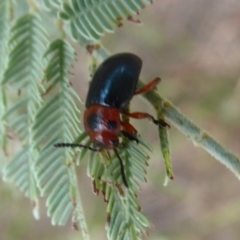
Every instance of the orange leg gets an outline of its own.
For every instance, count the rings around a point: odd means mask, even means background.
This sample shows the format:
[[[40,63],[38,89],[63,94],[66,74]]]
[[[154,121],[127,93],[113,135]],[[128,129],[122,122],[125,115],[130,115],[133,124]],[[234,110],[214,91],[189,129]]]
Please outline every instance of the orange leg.
[[[138,139],[136,138],[137,132],[137,131],[130,123],[124,122],[121,121],[121,125],[123,129],[121,132],[123,136],[124,136],[130,140],[132,141],[136,141],[138,144]]]
[[[147,118],[155,124],[161,127],[170,127],[170,125],[166,123],[166,122],[162,120],[158,120],[154,118],[154,117],[147,113],[141,112],[126,113],[124,112],[123,114],[129,117],[137,119],[142,119]]]
[[[142,88],[138,90],[134,93],[134,95],[139,94],[143,94],[152,90],[156,88],[157,84],[161,81],[161,79],[157,77],[158,78],[156,78],[150,82]]]
[[[121,125],[123,129],[123,131],[127,132],[131,135],[133,135],[133,136],[137,134],[137,131],[130,123],[124,122],[121,121]]]

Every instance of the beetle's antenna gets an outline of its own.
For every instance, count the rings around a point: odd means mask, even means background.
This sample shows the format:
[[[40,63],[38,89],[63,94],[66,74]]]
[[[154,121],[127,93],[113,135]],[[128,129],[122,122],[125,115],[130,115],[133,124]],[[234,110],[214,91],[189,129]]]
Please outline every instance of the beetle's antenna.
[[[120,168],[123,181],[124,185],[128,188],[128,185],[124,171],[124,166],[122,160],[119,155],[117,151],[117,149],[113,149],[116,155],[119,160],[120,164]]]
[[[77,147],[89,149],[89,150],[97,152],[101,151],[100,149],[96,149],[91,147],[80,144],[72,143],[57,143],[53,145],[55,146],[54,147],[58,148],[62,148],[66,147],[73,148]],[[122,160],[119,155],[116,149],[113,149],[116,155],[119,160],[120,164],[120,168],[123,181],[124,185],[128,188],[128,185],[124,171],[124,166]]]
[[[72,143],[58,143],[54,144],[54,147],[59,148],[69,147],[70,148],[75,148],[77,147],[84,148],[88,149],[92,151],[99,152],[100,150],[101,149],[96,149],[91,147],[80,144]]]

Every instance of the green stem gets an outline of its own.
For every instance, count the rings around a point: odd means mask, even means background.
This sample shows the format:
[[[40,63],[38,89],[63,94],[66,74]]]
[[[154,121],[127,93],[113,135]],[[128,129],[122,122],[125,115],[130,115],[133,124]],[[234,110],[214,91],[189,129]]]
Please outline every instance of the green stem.
[[[158,114],[161,113],[179,130],[187,136],[195,145],[200,146],[205,150],[211,155],[227,167],[235,174],[238,179],[240,179],[240,159],[228,150],[222,146],[204,130],[195,125],[195,124],[177,109],[176,109],[172,103],[160,96],[156,92],[152,91],[143,95],[143,97],[149,101],[153,106],[156,110]],[[144,86],[143,82],[139,81],[138,86],[140,88]]]

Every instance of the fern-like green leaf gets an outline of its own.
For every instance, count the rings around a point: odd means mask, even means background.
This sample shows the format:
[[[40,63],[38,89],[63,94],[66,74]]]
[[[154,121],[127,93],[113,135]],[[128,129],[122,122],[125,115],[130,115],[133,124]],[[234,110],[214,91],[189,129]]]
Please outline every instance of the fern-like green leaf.
[[[70,3],[63,3],[63,11],[60,13],[60,17],[65,21],[69,21],[71,35],[74,40],[79,40],[78,34],[84,39],[88,41],[93,41],[97,42],[100,38],[106,32],[114,33],[114,27],[122,24],[121,21],[124,18],[129,18],[130,20],[132,14],[137,14],[137,12],[147,4],[148,4],[152,1],[132,0],[100,0],[96,1],[90,0],[89,1],[83,0],[71,0]]]
[[[3,76],[3,72],[5,71],[8,61],[8,45],[7,47],[9,37],[10,27],[10,4],[9,0],[0,0],[0,85],[2,82]],[[0,89],[0,120],[1,118],[0,125],[0,145],[6,152],[6,146],[7,142],[6,135],[6,121],[3,120],[3,116],[6,110],[6,95],[5,90],[2,86]]]
[[[4,74],[2,83],[5,84],[11,83],[12,88],[21,89],[25,93],[19,96],[19,102],[13,105],[5,115],[11,128],[17,133],[18,133],[25,146],[20,153],[25,162],[24,167],[21,174],[17,174],[18,180],[15,175],[11,175],[18,164],[18,161],[10,160],[3,171],[5,180],[14,181],[34,203],[34,213],[37,218],[37,211],[38,193],[35,178],[35,164],[38,153],[34,147],[33,130],[33,126],[35,119],[37,110],[42,102],[40,92],[40,82],[43,77],[43,73],[45,62],[42,57],[47,43],[45,30],[41,27],[41,19],[39,15],[35,13],[31,14],[27,14],[18,19],[11,29],[11,36],[9,42],[9,48],[10,50],[8,66]],[[15,116],[14,111],[20,111],[18,110],[24,106],[25,112],[17,118]],[[17,154],[13,159],[16,159]]]
[[[125,158],[125,169],[128,181],[128,184],[131,186],[125,190],[125,195],[121,197],[121,192],[119,192],[118,188],[112,188],[105,192],[108,192],[108,196],[105,196],[108,202],[107,212],[109,216],[109,221],[107,231],[107,235],[109,240],[114,239],[141,239],[142,234],[146,236],[147,230],[150,226],[150,222],[140,211],[140,206],[137,199],[137,193],[140,187],[137,181],[140,175],[144,176],[145,175],[138,170],[137,169],[138,173],[136,173],[136,166],[137,164],[133,165],[133,163],[136,159]],[[120,179],[121,175],[115,173],[117,177]]]
[[[60,8],[62,2],[66,2],[63,0],[42,0],[42,2],[41,0],[42,4],[45,8],[45,9],[49,11],[54,9],[55,7],[55,9]]]
[[[93,152],[89,153],[88,166],[88,174],[93,180],[94,186],[94,190],[96,193],[103,192],[105,201],[108,203],[107,210],[108,217],[107,222],[108,223],[107,234],[109,240],[116,239],[116,240],[123,239],[141,239],[141,236],[145,234],[150,225],[149,221],[140,211],[140,207],[137,199],[137,195],[140,189],[139,181],[142,182],[146,182],[146,169],[148,165],[148,156],[142,147],[149,148],[148,144],[142,139],[138,137],[139,144],[129,141],[124,140],[125,144],[125,148],[120,150],[120,156],[124,164],[124,169],[129,188],[122,189],[123,183],[122,175],[121,174],[119,161],[114,154],[109,160],[109,155],[105,156],[104,152],[101,154]],[[100,160],[104,157],[104,162]]]
[[[119,197],[120,194],[117,188],[112,188],[108,191],[109,197],[107,210],[109,215],[108,220],[107,236],[109,240],[116,239],[116,240],[125,239],[142,239],[142,235],[146,235],[146,229],[150,227],[150,223],[148,219],[140,212],[140,207],[137,201],[135,192],[130,189],[125,191],[125,196]]]
[[[33,177],[28,169],[29,167],[28,160],[27,162],[28,156],[27,154],[28,150],[24,148],[14,156],[8,163],[4,170],[4,179],[7,180],[11,179],[19,188],[20,190],[24,192],[27,197],[30,197],[30,183],[29,179]]]
[[[7,65],[8,59],[7,61],[8,49],[7,45],[9,36],[10,28],[10,5],[8,0],[0,0],[0,81],[2,78],[2,76],[5,69]]]
[[[41,0],[41,5],[43,8],[45,10],[50,13],[50,14],[56,18],[57,18],[59,13],[62,9],[63,2],[64,3],[68,0]]]
[[[39,111],[36,117],[36,122],[34,128],[34,139],[36,139],[36,146],[41,146],[41,151],[38,159],[36,163],[37,173],[37,181],[42,195],[48,195],[47,202],[48,214],[52,219],[52,224],[64,225],[72,213],[73,215],[73,226],[82,228],[82,232],[85,239],[88,239],[87,229],[83,214],[75,170],[74,163],[74,156],[72,151],[66,148],[56,149],[53,145],[59,142],[73,142],[80,131],[79,124],[78,108],[74,100],[77,95],[70,86],[68,78],[69,71],[75,58],[74,50],[66,40],[56,39],[49,47],[44,56],[51,58],[46,70],[45,77],[48,83],[52,87],[57,87],[59,92],[45,103]]]
[[[6,121],[8,121],[8,125],[13,129],[15,134],[17,135],[18,139],[23,140],[21,141],[26,141],[28,137],[28,118],[27,114],[20,114],[19,116],[19,112],[24,112],[26,111],[26,107],[28,103],[28,98],[26,97],[20,97],[20,99],[14,103],[10,108],[9,106],[6,112],[3,116],[3,120]]]

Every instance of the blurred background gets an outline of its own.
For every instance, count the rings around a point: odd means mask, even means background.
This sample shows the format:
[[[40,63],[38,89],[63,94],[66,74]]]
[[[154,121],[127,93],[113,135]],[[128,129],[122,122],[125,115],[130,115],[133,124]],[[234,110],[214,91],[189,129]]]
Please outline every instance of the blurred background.
[[[239,0],[182,0],[162,1],[158,0],[141,11],[139,17],[144,24],[139,26],[126,20],[123,27],[117,28],[115,34],[107,34],[103,39],[103,43],[111,53],[130,51],[138,55],[143,59],[142,79],[147,83],[158,75],[163,81],[159,84],[158,92],[170,101],[195,123],[204,129],[222,144],[240,156],[240,4]],[[142,191],[139,198],[143,211],[153,224],[153,228],[149,230],[149,236],[145,239],[158,240],[236,240],[240,239],[240,181],[227,169],[202,149],[196,147],[181,133],[172,126],[169,131],[174,178],[167,187],[163,187],[165,173],[163,159],[161,155],[156,127],[144,120],[132,122],[139,132],[154,148],[154,152],[150,153],[151,159],[148,174],[148,183],[142,185]],[[53,227],[45,213],[44,200],[41,204],[41,219],[37,222],[33,218],[29,201],[20,194],[14,187],[0,181],[0,240],[56,239],[61,240],[66,239],[70,240],[81,239],[81,234],[72,230],[70,222],[66,227]],[[92,239],[106,239],[106,233],[104,227],[106,218],[105,207],[102,197],[96,197],[92,192],[91,181],[86,175],[86,164],[79,168],[79,185]],[[74,69],[75,75],[71,82],[84,101],[88,87],[88,69],[85,50],[78,47],[78,61]],[[151,113],[155,114],[150,105],[140,97],[135,97],[131,107],[132,111],[142,111],[147,109]]]

